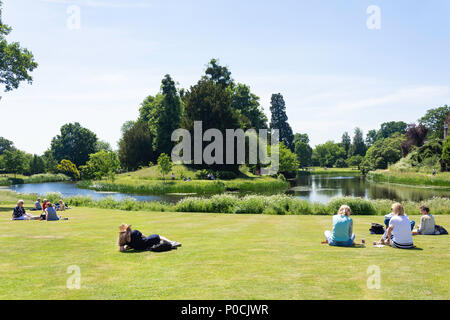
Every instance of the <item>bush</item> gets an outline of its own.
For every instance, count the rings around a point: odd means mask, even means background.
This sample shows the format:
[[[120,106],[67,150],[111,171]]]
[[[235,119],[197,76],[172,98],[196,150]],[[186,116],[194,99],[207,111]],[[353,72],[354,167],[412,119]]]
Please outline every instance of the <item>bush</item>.
[[[217,171],[216,173],[216,177],[219,179],[225,180],[229,180],[236,179],[237,178],[237,174],[235,172],[231,171]]]
[[[347,163],[346,162],[343,158],[340,158],[336,160],[335,165],[336,168],[344,168],[348,167]]]
[[[344,197],[339,198],[335,198],[331,200],[328,204],[329,212],[333,214],[336,214],[341,206],[342,205],[348,205],[351,209],[353,214],[362,215],[376,215],[377,211],[371,201],[362,198]]]

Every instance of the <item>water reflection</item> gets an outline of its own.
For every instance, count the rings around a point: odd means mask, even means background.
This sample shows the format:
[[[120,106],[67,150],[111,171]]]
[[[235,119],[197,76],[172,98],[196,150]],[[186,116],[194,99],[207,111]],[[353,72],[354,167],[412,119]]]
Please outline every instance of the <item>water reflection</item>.
[[[344,175],[340,174],[334,175],[322,175],[304,175],[298,176],[295,182],[295,186],[287,192],[299,198],[314,202],[327,203],[332,197],[341,196],[345,196],[362,197],[368,199],[388,199],[400,201],[410,200],[415,201],[422,201],[436,196],[445,197],[450,197],[450,189],[435,189],[421,188],[397,185],[379,184],[371,183],[365,180],[364,176],[352,174]]]
[[[138,201],[159,201],[171,203],[175,203],[186,196],[180,195],[146,195],[128,194],[112,192],[98,192],[86,189],[78,189],[75,183],[60,182],[58,183],[51,183],[29,184],[14,185],[6,189],[21,193],[44,195],[48,193],[53,193],[57,192],[62,194],[63,198],[74,196],[89,196],[97,200],[102,199],[107,197],[111,197],[117,200],[122,200],[128,197],[134,198]]]

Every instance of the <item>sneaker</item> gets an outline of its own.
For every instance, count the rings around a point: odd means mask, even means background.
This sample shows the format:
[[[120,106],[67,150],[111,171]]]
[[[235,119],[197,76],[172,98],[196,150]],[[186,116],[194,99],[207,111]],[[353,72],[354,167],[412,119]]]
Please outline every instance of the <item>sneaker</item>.
[[[181,247],[183,245],[181,243],[174,241],[172,241],[171,244],[173,248]]]

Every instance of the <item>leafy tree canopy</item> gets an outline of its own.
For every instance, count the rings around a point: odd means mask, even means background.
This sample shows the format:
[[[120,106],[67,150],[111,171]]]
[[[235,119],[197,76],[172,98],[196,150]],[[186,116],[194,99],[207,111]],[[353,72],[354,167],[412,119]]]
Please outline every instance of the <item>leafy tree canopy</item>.
[[[56,161],[59,162],[64,159],[69,160],[77,166],[80,166],[86,164],[90,154],[96,152],[97,144],[97,135],[88,129],[83,127],[78,123],[68,123],[70,124],[63,125],[60,130],[60,134],[53,138],[51,144],[51,150]]]
[[[31,51],[27,50],[26,48],[22,48],[18,42],[8,43],[5,38],[12,30],[12,28],[2,22],[2,3],[0,0],[0,84],[5,85],[5,91],[10,91],[19,87],[20,82],[25,81],[31,84],[33,79],[29,73],[33,71],[39,65],[34,61],[34,57]]]
[[[450,106],[445,105],[440,107],[432,109],[429,109],[423,117],[418,120],[425,126],[430,129],[429,136],[431,138],[435,138],[444,139],[444,124],[447,118],[450,114]]]

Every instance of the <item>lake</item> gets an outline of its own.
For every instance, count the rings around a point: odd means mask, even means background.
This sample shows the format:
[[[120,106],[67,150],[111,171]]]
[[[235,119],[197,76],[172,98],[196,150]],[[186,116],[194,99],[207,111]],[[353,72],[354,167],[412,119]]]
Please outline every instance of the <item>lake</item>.
[[[421,188],[399,185],[377,184],[366,181],[364,177],[357,174],[316,174],[307,176],[298,176],[293,182],[293,187],[286,192],[296,197],[312,202],[325,203],[329,202],[331,198],[345,196],[362,197],[368,199],[388,199],[400,201],[410,200],[415,201],[422,201],[436,196],[441,197],[450,197],[450,189],[441,189]],[[15,185],[4,188],[21,193],[34,193],[42,195],[49,193],[57,192],[61,193],[63,197],[78,196],[90,196],[94,199],[99,199],[110,197],[120,200],[131,197],[139,201],[161,201],[171,203],[175,203],[188,195],[171,194],[165,195],[145,195],[129,194],[110,192],[101,192],[85,189],[78,189],[74,183],[58,182],[53,183],[29,184]]]
[[[400,201],[410,200],[413,201],[420,201],[436,197],[450,197],[450,189],[424,188],[410,186],[373,183],[366,181],[365,177],[358,174],[315,174],[313,175],[304,175],[296,177],[295,186],[290,189],[288,193],[295,196],[312,202],[327,203],[331,198],[345,196],[360,197],[368,199],[388,199]]]

